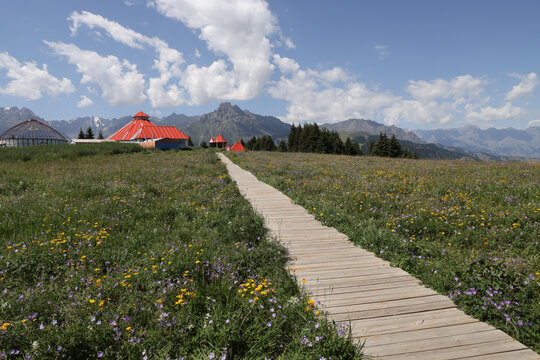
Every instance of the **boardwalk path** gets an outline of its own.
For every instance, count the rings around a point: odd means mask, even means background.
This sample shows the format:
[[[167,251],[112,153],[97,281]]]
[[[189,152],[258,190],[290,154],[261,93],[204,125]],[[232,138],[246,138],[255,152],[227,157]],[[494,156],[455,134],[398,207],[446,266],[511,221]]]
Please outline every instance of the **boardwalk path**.
[[[351,323],[353,337],[366,340],[364,354],[375,359],[503,359],[507,360],[540,359],[539,355],[503,332],[468,316],[458,309],[449,298],[421,285],[418,280],[399,268],[393,267],[372,253],[352,244],[345,235],[320,223],[302,207],[292,203],[288,197],[272,187],[257,180],[255,176],[234,164],[222,154],[218,155],[226,165],[231,178],[236,182],[242,194],[249,200],[256,212],[264,217],[266,226],[281,243],[288,248],[293,259],[290,269],[305,288],[334,321]]]

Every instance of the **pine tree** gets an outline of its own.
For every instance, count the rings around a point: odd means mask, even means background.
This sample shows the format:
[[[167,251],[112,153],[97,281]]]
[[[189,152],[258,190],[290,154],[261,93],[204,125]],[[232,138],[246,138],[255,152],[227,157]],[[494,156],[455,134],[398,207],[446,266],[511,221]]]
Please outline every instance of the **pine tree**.
[[[100,129],[98,135],[97,139],[103,140],[104,138],[104,137],[101,130]]]
[[[279,144],[278,149],[279,152],[287,152],[288,150],[287,143],[282,139]]]
[[[81,127],[77,138],[80,139],[84,139],[86,138],[85,134],[82,129]]]
[[[208,148],[208,147],[207,143],[203,140],[200,144],[199,147],[204,149]]]
[[[240,140],[241,145],[242,145],[245,149],[246,145],[244,141],[242,137]]]
[[[86,132],[85,138],[88,139],[94,139],[94,134],[91,127],[88,127],[87,131]]]
[[[401,145],[395,136],[395,134],[392,134],[392,136],[388,142],[388,156],[389,156],[393,158],[399,157],[403,154],[402,153]]]

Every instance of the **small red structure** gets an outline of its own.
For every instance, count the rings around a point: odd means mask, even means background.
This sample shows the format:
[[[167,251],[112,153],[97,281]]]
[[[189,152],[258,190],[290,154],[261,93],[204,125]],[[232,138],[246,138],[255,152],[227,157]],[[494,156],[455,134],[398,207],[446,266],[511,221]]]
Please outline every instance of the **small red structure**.
[[[245,149],[241,142],[239,141],[232,146],[231,147],[227,146],[227,150],[230,151],[245,151]]]
[[[223,138],[221,134],[220,134],[215,138],[212,137],[209,141],[209,147],[212,148],[221,148],[225,149],[228,145],[227,141]]]
[[[135,142],[140,143],[146,141],[155,141],[159,139],[167,139],[167,141],[162,141],[162,143],[167,143],[169,148],[187,148],[188,146],[189,137],[174,126],[158,126],[149,121],[149,116],[141,111],[133,116],[133,120],[107,138],[106,140],[128,142]]]

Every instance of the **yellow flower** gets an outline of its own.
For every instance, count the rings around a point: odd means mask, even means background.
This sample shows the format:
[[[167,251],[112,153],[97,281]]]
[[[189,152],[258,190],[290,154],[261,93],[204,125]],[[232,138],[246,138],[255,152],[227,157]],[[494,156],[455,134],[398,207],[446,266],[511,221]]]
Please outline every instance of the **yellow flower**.
[[[3,323],[0,327],[0,330],[6,330],[8,326],[12,325],[8,322],[5,322],[7,323]]]
[[[303,284],[304,283],[307,281],[304,277],[302,280]]]
[[[100,307],[104,305],[105,301],[103,300],[102,299],[99,303],[99,305]]]
[[[129,331],[133,328],[129,326],[127,328],[126,326],[126,331]]]
[[[96,301],[94,299],[90,299],[89,301],[90,303],[94,303]]]

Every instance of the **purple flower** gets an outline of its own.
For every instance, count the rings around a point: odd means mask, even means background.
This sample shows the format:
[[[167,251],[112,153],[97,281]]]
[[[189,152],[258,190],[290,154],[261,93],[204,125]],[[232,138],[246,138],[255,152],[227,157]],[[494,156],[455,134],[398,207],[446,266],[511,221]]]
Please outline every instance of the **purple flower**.
[[[270,323],[269,321],[266,325],[267,327],[271,327],[272,325],[271,321]]]
[[[102,358],[104,356],[104,352],[102,351],[98,351],[96,355],[98,359],[99,358]]]

